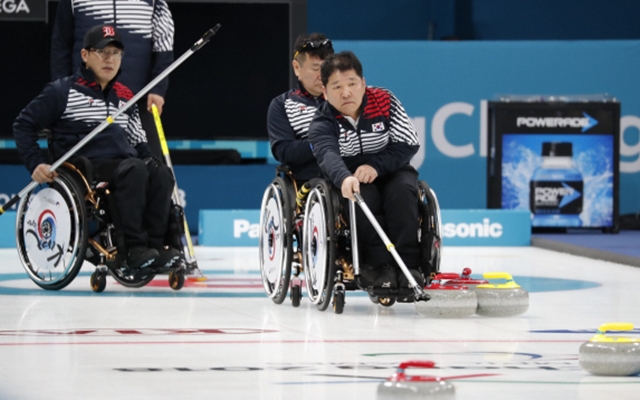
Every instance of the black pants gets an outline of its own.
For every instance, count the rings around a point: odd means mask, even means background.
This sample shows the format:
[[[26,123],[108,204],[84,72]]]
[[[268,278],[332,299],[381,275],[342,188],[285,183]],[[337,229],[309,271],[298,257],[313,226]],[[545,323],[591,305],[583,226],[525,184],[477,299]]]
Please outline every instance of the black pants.
[[[146,246],[158,248],[164,245],[164,241],[168,226],[172,192],[174,185],[174,179],[168,167],[154,160],[147,163],[137,158],[130,158],[122,160],[95,160],[94,164],[99,180],[108,181],[114,195],[119,216],[118,229],[123,231],[125,243],[128,248],[135,246]]]
[[[418,269],[421,265],[421,251],[418,239],[419,217],[418,202],[419,198],[417,185],[418,173],[410,166],[406,166],[392,174],[377,179],[371,184],[360,184],[360,190],[362,197],[393,244],[408,268]],[[359,253],[361,263],[376,266],[386,263],[395,264],[393,257],[386,247],[360,207],[356,205],[356,216]]]

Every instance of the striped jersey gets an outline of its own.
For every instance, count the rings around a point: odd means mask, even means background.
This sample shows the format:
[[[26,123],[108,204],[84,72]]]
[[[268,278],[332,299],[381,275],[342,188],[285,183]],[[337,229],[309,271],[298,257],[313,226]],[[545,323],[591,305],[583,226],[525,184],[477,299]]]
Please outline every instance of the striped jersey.
[[[111,115],[115,113],[133,97],[131,90],[117,81],[112,81],[104,92],[98,84],[92,71],[81,67],[76,74],[50,83],[45,88],[42,93],[24,108],[14,122],[13,131],[18,151],[30,173],[41,163],[51,163],[43,155],[37,143],[39,132],[44,129],[51,129],[51,152],[54,158],[58,158],[66,153],[81,140]],[[137,108],[134,104],[115,118],[113,122],[75,153],[91,159],[120,159],[132,157],[146,158],[151,155],[145,132],[142,128]]]
[[[349,176],[361,165],[366,164],[375,168],[380,177],[396,171],[407,164],[419,148],[417,133],[401,103],[393,93],[382,87],[366,87],[357,126],[327,102],[319,108],[309,129],[309,140],[312,144],[313,152],[322,170],[336,186],[340,187],[344,179]]]
[[[122,36],[125,52],[122,62],[122,74],[118,79],[136,93],[169,66],[173,60],[174,22],[166,0],[60,0],[56,16],[52,39],[51,60],[52,80],[68,76],[76,70],[81,64],[80,50],[82,49],[84,36],[91,27],[101,24],[113,24]],[[164,96],[169,82],[164,80],[150,92]]]
[[[319,106],[326,102],[323,97],[315,97],[305,90],[302,84],[298,81],[298,88],[290,90],[274,98],[270,105],[267,116],[267,128],[272,152],[277,161],[289,166],[297,180],[304,181],[320,176],[320,170],[311,150],[308,140],[308,132],[309,126]]]

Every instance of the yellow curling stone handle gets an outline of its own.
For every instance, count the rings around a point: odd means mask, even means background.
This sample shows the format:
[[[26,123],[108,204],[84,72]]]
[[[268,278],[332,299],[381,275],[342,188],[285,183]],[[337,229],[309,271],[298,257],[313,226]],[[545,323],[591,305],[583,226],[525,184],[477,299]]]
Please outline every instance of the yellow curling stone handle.
[[[619,331],[630,331],[634,329],[634,325],[632,323],[624,322],[613,322],[602,324],[598,329],[595,336],[594,336],[588,341],[592,342],[623,343],[631,343],[640,342],[640,340],[638,339],[626,337],[614,337],[606,336],[605,333],[612,330]]]
[[[504,272],[487,272],[482,275],[486,279],[505,279],[507,282],[500,284],[482,284],[475,287],[477,288],[482,288],[505,289],[511,289],[520,288],[520,286],[515,283],[511,274]]]

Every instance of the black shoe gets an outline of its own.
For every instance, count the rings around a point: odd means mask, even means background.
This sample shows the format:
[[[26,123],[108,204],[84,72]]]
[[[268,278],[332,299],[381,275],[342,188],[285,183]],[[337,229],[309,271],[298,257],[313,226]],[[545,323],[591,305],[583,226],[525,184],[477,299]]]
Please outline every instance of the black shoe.
[[[373,286],[373,283],[376,277],[377,272],[374,267],[368,264],[360,264],[359,287],[365,288]]]
[[[424,278],[422,274],[419,270],[415,269],[409,269],[409,271],[420,287],[424,287],[425,282]],[[402,288],[405,287],[412,288],[411,284],[410,284],[408,279],[401,270],[399,272],[398,283],[398,287]]]
[[[397,282],[395,267],[387,263],[385,263],[377,267],[375,271],[376,275],[375,279],[373,281],[373,286],[375,287],[388,288],[392,289],[397,288],[396,280]]]
[[[136,269],[148,267],[153,265],[153,264],[159,256],[159,254],[157,250],[149,248],[145,246],[134,246],[128,250],[127,265],[131,268]]]
[[[158,250],[159,256],[153,265],[162,268],[170,268],[174,266],[177,266],[179,262],[182,258],[182,253],[178,250],[174,248],[162,248]]]

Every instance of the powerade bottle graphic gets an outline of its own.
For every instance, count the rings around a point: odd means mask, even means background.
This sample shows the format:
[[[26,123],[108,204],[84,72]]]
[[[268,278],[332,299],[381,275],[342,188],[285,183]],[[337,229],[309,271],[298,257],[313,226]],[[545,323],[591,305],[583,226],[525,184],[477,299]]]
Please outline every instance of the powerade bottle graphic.
[[[576,167],[572,157],[572,142],[543,142],[542,147],[542,164],[534,173],[530,182],[530,208],[533,215],[532,225],[538,227],[578,227],[582,224],[579,216],[583,208],[584,181],[581,173]]]

